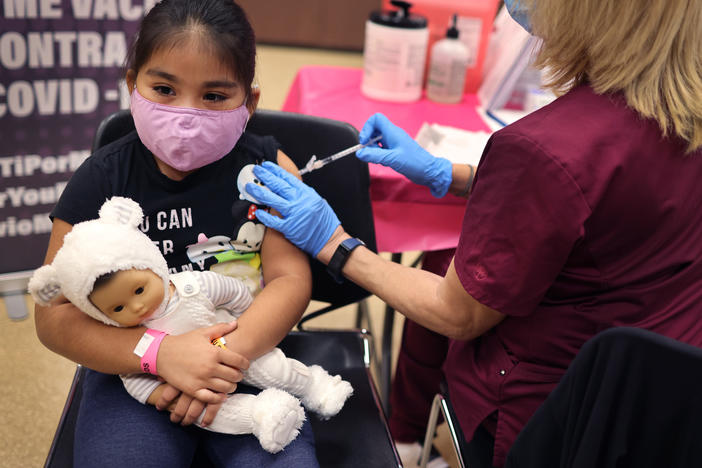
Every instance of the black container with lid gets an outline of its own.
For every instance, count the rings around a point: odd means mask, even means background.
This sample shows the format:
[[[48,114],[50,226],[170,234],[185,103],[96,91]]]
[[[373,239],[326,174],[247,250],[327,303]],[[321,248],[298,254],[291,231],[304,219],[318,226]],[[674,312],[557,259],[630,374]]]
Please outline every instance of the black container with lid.
[[[398,10],[383,10],[375,11],[370,14],[369,20],[374,23],[386,26],[411,29],[421,29],[427,27],[427,19],[423,16],[411,14],[409,10],[413,5],[408,2],[397,0],[392,0],[391,4],[398,7]]]

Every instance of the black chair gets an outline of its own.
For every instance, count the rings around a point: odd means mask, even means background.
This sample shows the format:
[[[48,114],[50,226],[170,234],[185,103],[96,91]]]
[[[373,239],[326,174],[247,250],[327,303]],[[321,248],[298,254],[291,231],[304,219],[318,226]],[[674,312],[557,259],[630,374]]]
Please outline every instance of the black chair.
[[[558,384],[521,431],[507,456],[505,468],[553,468],[702,467],[702,452],[698,449],[702,434],[702,349],[638,328],[616,327],[601,332],[584,344]],[[475,467],[492,466],[476,456],[463,436],[444,387],[442,393],[436,396],[430,417],[424,446],[433,439],[439,410],[444,414],[461,467]]]
[[[310,418],[316,441],[317,456],[322,467],[374,467],[383,468],[401,465],[391,437],[376,388],[370,372],[372,341],[368,332],[355,330],[304,330],[290,333],[279,346],[288,355],[309,365],[318,364],[348,380],[354,388],[354,394],[339,414],[327,421],[320,421],[313,414]],[[247,129],[253,133],[274,135],[280,143],[283,151],[301,168],[314,152],[320,157],[358,143],[357,129],[347,123],[298,114],[259,109],[250,119]],[[326,198],[349,233],[364,240],[371,249],[375,250],[375,234],[368,190],[369,178],[367,165],[353,157],[347,157],[319,171],[305,175],[304,180]],[[52,468],[73,466],[73,434],[82,388],[83,367],[78,366],[64,410],[45,465]],[[315,312],[315,316],[360,301],[368,296],[368,292],[349,282],[337,284],[318,261],[311,259],[313,282],[312,299],[330,304]],[[102,121],[96,133],[92,151],[127,134],[135,128],[129,110],[123,110],[109,116]],[[209,462],[198,453],[193,466],[208,466]]]
[[[583,346],[558,385],[532,417],[520,433],[508,454],[505,466],[509,468],[608,467],[702,467],[702,452],[699,447],[702,431],[702,349],[666,337],[643,329],[620,327],[601,332]]]

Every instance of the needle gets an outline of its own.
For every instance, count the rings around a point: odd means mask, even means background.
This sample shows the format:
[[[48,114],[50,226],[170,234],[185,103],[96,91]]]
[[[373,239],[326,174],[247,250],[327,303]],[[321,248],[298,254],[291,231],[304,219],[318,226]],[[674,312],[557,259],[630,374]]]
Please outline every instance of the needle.
[[[381,140],[382,136],[381,134],[369,140],[366,144],[358,144],[338,152],[320,160],[317,160],[316,155],[313,155],[307,163],[304,168],[299,171],[300,176],[301,175],[308,173],[323,167],[330,163],[346,156],[354,153],[358,150],[365,147],[376,143]]]

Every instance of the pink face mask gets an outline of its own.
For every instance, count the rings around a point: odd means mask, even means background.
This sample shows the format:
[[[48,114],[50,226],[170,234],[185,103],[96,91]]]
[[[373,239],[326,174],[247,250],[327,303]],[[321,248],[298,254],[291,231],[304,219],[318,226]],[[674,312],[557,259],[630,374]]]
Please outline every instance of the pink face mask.
[[[180,171],[189,171],[200,168],[222,158],[233,149],[245,129],[249,116],[245,103],[233,110],[223,111],[215,111],[165,105],[152,102],[141,96],[135,88],[131,95],[131,111],[137,132],[142,142],[159,160]]]

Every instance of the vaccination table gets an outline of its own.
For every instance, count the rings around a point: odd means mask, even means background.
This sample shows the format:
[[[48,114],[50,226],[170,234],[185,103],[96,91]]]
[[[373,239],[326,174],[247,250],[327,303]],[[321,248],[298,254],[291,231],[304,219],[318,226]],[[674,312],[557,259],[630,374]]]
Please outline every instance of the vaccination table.
[[[362,74],[362,69],[339,67],[308,66],[299,69],[281,110],[324,117],[348,122],[360,130],[367,118],[379,111],[414,137],[424,122],[439,124],[474,131],[491,131],[477,111],[478,101],[476,96],[467,94],[461,103],[449,105],[431,102],[424,97],[418,101],[410,103],[395,103],[372,100],[362,95],[360,90]],[[390,168],[370,163],[371,192],[378,251],[396,253],[407,251],[432,251],[456,247],[458,241],[466,200],[449,194],[441,199],[434,198],[426,187],[416,185]]]

